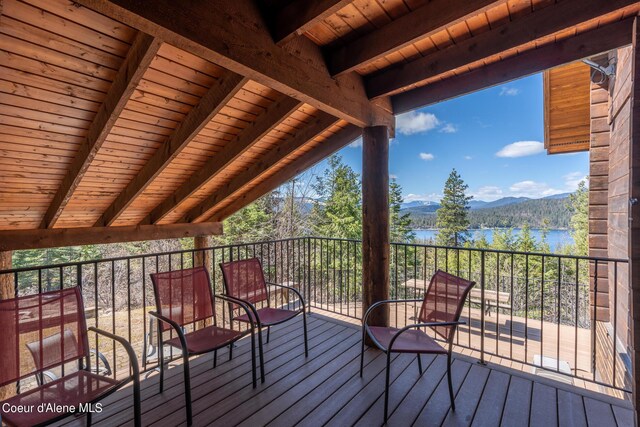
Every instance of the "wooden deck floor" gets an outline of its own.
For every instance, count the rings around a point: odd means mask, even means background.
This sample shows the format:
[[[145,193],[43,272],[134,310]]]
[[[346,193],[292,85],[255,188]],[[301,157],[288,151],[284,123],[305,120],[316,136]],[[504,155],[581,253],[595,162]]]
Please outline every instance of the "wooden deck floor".
[[[245,426],[321,426],[374,426],[382,424],[385,357],[381,352],[369,349],[365,353],[365,373],[362,379],[358,374],[360,343],[360,333],[355,325],[314,313],[309,316],[309,359],[304,358],[301,319],[273,329],[270,343],[265,346],[266,382],[253,389],[251,384],[249,339],[240,341],[234,351],[234,359],[228,362],[227,352],[220,352],[218,367],[212,370],[212,355],[193,358],[191,364],[194,426]],[[587,426],[633,426],[633,414],[627,402],[493,364],[481,365],[466,355],[456,355],[453,364],[453,381],[456,394],[457,412],[450,412],[445,376],[445,357],[423,356],[425,371],[420,377],[415,357],[397,354],[392,362],[389,425],[396,426],[469,426]],[[168,371],[164,393],[158,393],[158,374],[151,374],[142,384],[143,425],[156,426],[186,425],[181,365],[177,364]],[[93,416],[95,426],[132,425],[131,391],[129,387],[104,400],[104,411]],[[67,425],[84,425],[84,419],[68,420]]]

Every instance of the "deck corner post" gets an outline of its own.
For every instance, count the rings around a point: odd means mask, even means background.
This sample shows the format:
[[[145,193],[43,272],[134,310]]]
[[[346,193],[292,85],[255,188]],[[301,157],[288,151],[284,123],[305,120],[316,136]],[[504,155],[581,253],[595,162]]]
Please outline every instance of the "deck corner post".
[[[390,275],[389,277],[390,243],[389,200],[389,170],[388,166],[389,150],[389,129],[385,126],[366,127],[363,131],[363,148],[362,205],[363,217],[362,236],[363,302],[363,315],[370,306],[378,301],[389,299]],[[387,305],[374,310],[369,317],[369,324],[380,326],[389,326],[389,310]]]

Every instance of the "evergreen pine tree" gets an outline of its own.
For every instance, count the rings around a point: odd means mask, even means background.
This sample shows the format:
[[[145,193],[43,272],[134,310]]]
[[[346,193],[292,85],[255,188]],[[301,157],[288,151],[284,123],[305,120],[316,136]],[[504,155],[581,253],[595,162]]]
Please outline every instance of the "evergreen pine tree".
[[[580,181],[577,191],[569,196],[568,206],[572,214],[570,222],[571,235],[575,243],[574,242],[576,255],[588,255],[588,210],[588,189],[585,181]]]
[[[362,228],[361,186],[358,175],[352,168],[343,163],[340,156],[334,155],[328,159],[328,167],[322,175],[318,176],[313,188],[320,199],[314,204],[312,212],[312,221],[314,234],[318,236],[341,238],[361,238]]]
[[[469,201],[474,197],[465,195],[468,187],[454,168],[453,169],[448,178],[445,184],[444,191],[444,195],[440,203],[441,207],[437,211],[437,219],[436,226],[438,230],[437,243],[448,246],[462,246],[469,238],[468,230],[469,226],[468,214],[469,208]]]
[[[401,213],[401,204],[403,203],[402,192],[402,187],[396,182],[395,178],[392,178],[389,185],[390,220],[390,236],[391,242],[411,242],[415,237],[415,235],[411,228],[411,221],[410,214],[406,213]]]

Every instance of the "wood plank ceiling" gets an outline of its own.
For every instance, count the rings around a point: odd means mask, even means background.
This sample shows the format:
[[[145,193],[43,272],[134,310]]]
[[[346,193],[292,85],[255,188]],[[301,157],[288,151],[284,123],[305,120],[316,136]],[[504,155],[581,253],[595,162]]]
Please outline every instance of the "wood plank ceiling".
[[[392,115],[447,97],[446,87],[454,96],[463,82],[467,92],[514,76],[499,69],[503,61],[522,59],[525,65],[513,72],[522,75],[538,70],[525,58],[564,42],[572,55],[587,56],[625,43],[631,34],[626,18],[638,14],[638,2],[626,0],[469,0],[461,3],[448,0],[313,0],[220,0],[215,11],[196,1],[157,0],[152,9],[139,0],[0,0],[0,230],[147,225],[221,220],[360,136],[362,126],[394,123]],[[599,30],[608,35],[598,43],[583,43]],[[541,64],[548,68],[561,58],[550,53]]]

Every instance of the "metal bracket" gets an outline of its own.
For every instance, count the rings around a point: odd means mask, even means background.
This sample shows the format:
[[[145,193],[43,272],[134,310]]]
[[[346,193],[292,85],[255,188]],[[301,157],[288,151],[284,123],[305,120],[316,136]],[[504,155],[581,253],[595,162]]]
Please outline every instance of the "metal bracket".
[[[615,76],[616,68],[616,63],[615,59],[611,59],[606,66],[601,65],[595,62],[585,58],[582,62],[588,65],[592,69],[591,76],[591,81],[596,84],[603,84],[609,79]],[[595,78],[598,73],[600,74],[600,80]]]
[[[633,197],[629,199],[629,204],[632,206],[634,206],[638,204],[639,202],[638,198]]]

